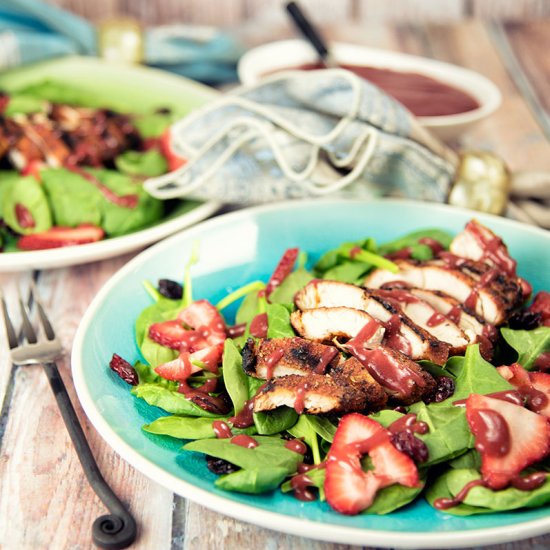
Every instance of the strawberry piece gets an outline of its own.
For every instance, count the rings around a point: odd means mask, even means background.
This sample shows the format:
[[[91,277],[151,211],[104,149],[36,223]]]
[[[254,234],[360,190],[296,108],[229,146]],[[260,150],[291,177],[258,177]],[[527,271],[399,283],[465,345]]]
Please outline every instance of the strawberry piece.
[[[526,402],[526,407],[531,410],[544,416],[550,417],[550,374],[538,372],[529,372],[520,365],[515,363],[509,366],[502,366],[497,368],[497,371],[511,384],[516,387]]]
[[[475,446],[480,453],[482,462],[481,471],[484,481],[489,488],[496,490],[506,487],[522,470],[544,458],[550,450],[550,425],[544,417],[515,404],[486,396],[472,394],[466,401],[466,417],[471,430],[475,437]]]
[[[95,242],[101,240],[104,236],[104,232],[102,228],[89,224],[83,224],[74,228],[57,226],[43,232],[26,235],[19,239],[17,245],[22,250],[38,250],[55,248],[67,246],[78,245]]]
[[[203,338],[205,339],[208,345],[214,345],[224,341],[226,337],[226,329],[224,321],[220,313],[211,303],[206,300],[198,300],[187,307],[179,313],[177,319],[193,329]],[[196,345],[194,349],[199,349]]]
[[[177,350],[187,341],[189,336],[187,331],[178,320],[171,320],[150,325],[148,333],[149,338],[159,344],[166,347]]]
[[[192,364],[190,360],[190,354],[187,352],[181,352],[177,358],[173,360],[158,366],[154,369],[157,374],[168,380],[181,382],[185,382],[191,374],[201,371],[202,369]]]
[[[176,155],[173,150],[171,142],[172,140],[170,128],[165,130],[165,131],[159,139],[159,144],[160,150],[163,155],[166,159],[168,164],[168,168],[171,173],[187,163],[187,160]]]
[[[341,513],[351,515],[356,514],[369,507],[373,502],[378,490],[395,483],[399,483],[409,487],[417,486],[419,482],[418,471],[411,458],[398,450],[391,444],[391,433],[375,421],[358,413],[352,413],[343,417],[337,430],[327,458],[325,483],[324,487],[327,501],[332,508]],[[369,453],[374,468],[366,472],[361,469],[361,455]]]
[[[497,371],[511,384],[516,387],[527,385],[531,385],[529,374],[522,366],[517,363],[512,363],[514,364],[508,366],[506,365],[497,367]]]
[[[284,280],[292,271],[299,252],[299,248],[291,248],[286,250],[271,276],[266,286],[265,291],[266,296],[269,296]]]
[[[26,229],[33,229],[36,225],[34,218],[29,210],[24,205],[20,203],[15,203],[15,213],[17,222],[21,228]]]
[[[197,361],[203,364],[205,369],[213,372],[217,372],[217,365],[221,362],[223,354],[223,350],[224,344],[220,343],[215,345],[204,348],[196,351],[190,355],[191,360]]]

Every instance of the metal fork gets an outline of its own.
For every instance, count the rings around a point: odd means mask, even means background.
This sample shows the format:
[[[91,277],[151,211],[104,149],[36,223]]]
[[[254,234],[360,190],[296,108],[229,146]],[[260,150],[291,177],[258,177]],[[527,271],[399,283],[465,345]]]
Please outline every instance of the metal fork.
[[[105,481],[94,458],[55,362],[62,354],[62,347],[46,314],[37,292],[35,285],[31,283],[30,305],[33,301],[41,326],[43,335],[39,340],[31,322],[29,312],[19,293],[19,303],[22,321],[19,336],[14,327],[9,315],[6,302],[0,289],[0,300],[12,362],[19,366],[24,366],[41,364],[47,376],[62,416],[86,476],[91,486],[111,514],[98,517],[93,523],[92,536],[94,542],[99,548],[114,549],[126,548],[136,540],[137,528],[135,520]]]

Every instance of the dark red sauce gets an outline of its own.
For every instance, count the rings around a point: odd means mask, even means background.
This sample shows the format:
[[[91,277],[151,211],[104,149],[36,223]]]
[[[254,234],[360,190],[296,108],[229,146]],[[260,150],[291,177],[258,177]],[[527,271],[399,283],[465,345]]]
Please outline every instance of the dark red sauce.
[[[243,408],[236,416],[229,418],[229,422],[236,428],[245,428],[250,426],[254,424],[253,417],[253,411],[254,401],[255,400],[251,399],[246,401]]]
[[[266,361],[266,373],[265,378],[269,381],[273,376],[274,370],[278,362],[280,361],[284,354],[284,349],[280,348],[273,351],[269,356]]]
[[[138,194],[132,194],[120,196],[115,193],[91,174],[77,166],[71,165],[66,168],[80,175],[96,187],[108,201],[121,207],[130,209],[137,207],[139,200]]]
[[[15,208],[15,213],[17,221],[20,227],[27,229],[31,229],[35,227],[35,221],[31,213],[24,205],[20,203],[16,203]]]
[[[231,443],[239,446],[251,449],[257,447],[260,443],[252,437],[245,434],[239,434],[231,438]]]
[[[245,333],[246,327],[246,323],[241,323],[228,327],[227,332],[228,336],[231,338],[236,338],[243,335]]]
[[[349,252],[349,256],[352,260],[353,259],[362,251],[361,247],[357,246],[353,246]]]
[[[324,374],[327,367],[334,358],[338,353],[337,349],[333,347],[327,347],[323,352],[314,370],[315,374]]]
[[[419,299],[411,293],[404,289],[393,288],[389,290],[385,289],[378,289],[377,294],[381,296],[385,299],[394,300],[400,303],[411,304],[419,302]]]
[[[306,473],[302,473],[295,476],[291,479],[291,485],[293,489],[293,493],[295,498],[299,500],[309,502],[317,499],[313,492],[308,489],[315,485],[309,477],[308,477]]]
[[[219,420],[214,420],[212,423],[212,427],[215,434],[217,438],[221,439],[232,438],[233,434],[230,427],[226,422]]]
[[[472,480],[473,481],[468,482],[454,498],[439,498],[434,501],[434,507],[439,510],[446,510],[459,504],[463,502],[472,488],[479,486],[486,486],[485,482],[482,479]]]
[[[296,391],[296,396],[294,406],[295,411],[299,414],[303,413],[305,406],[305,399],[306,393],[309,388],[309,384],[308,384],[307,380],[300,385]]]
[[[510,403],[522,406],[524,405],[524,400],[522,396],[518,390],[514,389],[515,390],[507,390],[486,394],[486,397],[489,397],[500,400],[510,402]],[[453,402],[453,406],[465,406],[468,399],[461,399]]]
[[[426,434],[429,430],[429,426],[425,422],[421,421],[417,421],[416,414],[414,413],[410,413],[401,417],[388,426],[387,428],[390,432],[395,434],[404,431],[409,431],[421,434]]]
[[[450,115],[467,112],[479,108],[479,103],[466,92],[435,79],[418,73],[410,72],[400,72],[388,69],[357,65],[341,64],[341,68],[346,69],[371,82],[399,101],[413,113],[417,116],[439,116]],[[321,69],[325,67],[318,63],[310,63],[291,68],[302,70],[313,70]]]
[[[427,322],[427,326],[429,327],[433,327],[438,326],[445,322],[447,319],[445,316],[438,312],[434,312],[430,317]]]
[[[446,315],[448,319],[456,324],[459,324],[462,313],[462,309],[460,305],[458,304],[454,306],[453,306]]]
[[[307,447],[304,442],[298,439],[291,439],[285,443],[285,448],[297,453],[303,455],[307,452]]]
[[[451,269],[455,269],[460,267],[464,264],[465,260],[464,258],[455,255],[450,252],[443,251],[439,253],[439,258],[443,260]]]
[[[535,368],[542,371],[546,371],[550,370],[550,352],[544,352],[535,360],[534,364]]]
[[[487,261],[499,268],[503,270],[506,274],[511,276],[515,275],[516,269],[516,261],[510,257],[503,242],[498,236],[486,233],[480,225],[474,221],[470,221],[466,226],[466,230],[469,231],[479,244],[483,252],[482,259]]]
[[[538,488],[543,485],[547,478],[548,473],[544,472],[536,472],[529,475],[523,477],[519,475],[514,477],[511,481],[511,485],[515,488],[524,491],[529,491],[534,490]]]
[[[401,322],[399,315],[395,314],[390,317],[390,319],[384,324],[386,329],[385,336],[385,345],[402,353],[408,356],[411,354],[412,350],[410,342],[402,335],[400,334]]]
[[[385,255],[385,257],[391,260],[404,259],[410,259],[411,257],[412,252],[410,248],[406,247],[399,250],[390,253]]]
[[[424,237],[418,240],[418,242],[427,246],[432,250],[432,255],[433,253],[434,257],[444,250],[444,248],[442,244],[438,241],[432,238],[428,237]]]
[[[264,338],[267,336],[268,322],[267,313],[262,313],[255,316],[251,322],[250,327],[250,334],[257,338]]]
[[[493,457],[503,457],[509,452],[511,444],[510,430],[506,421],[500,413],[490,409],[480,409],[474,411],[469,420],[470,425],[476,439],[475,447],[481,453]]]
[[[539,413],[545,409],[548,404],[548,396],[543,392],[532,386],[523,385],[525,386],[519,386],[518,391],[525,401],[526,407],[534,412]]]
[[[371,319],[364,325],[356,335],[356,336],[349,340],[346,345],[347,350],[354,355],[360,354],[362,350],[366,349],[370,340],[374,335],[379,328],[380,328],[380,324],[375,319]]]

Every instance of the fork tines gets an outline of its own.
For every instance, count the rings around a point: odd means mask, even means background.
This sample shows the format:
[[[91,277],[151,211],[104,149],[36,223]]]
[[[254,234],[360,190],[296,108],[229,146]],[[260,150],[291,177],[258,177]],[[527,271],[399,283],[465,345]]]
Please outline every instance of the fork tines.
[[[15,329],[13,321],[10,317],[4,294],[0,291],[1,308],[12,360],[16,364],[22,365],[31,364],[36,364],[54,360],[60,355],[61,345],[55,336],[54,330],[46,314],[35,285],[32,281],[28,301],[26,305],[18,289],[18,298],[21,321],[19,332]],[[39,339],[38,333],[34,329],[30,314],[33,306],[38,318],[40,327],[45,339]]]

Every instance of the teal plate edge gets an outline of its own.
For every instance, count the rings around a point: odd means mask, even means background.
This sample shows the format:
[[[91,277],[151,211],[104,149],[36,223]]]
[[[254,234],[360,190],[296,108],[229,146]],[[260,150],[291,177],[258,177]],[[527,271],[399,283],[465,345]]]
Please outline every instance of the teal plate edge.
[[[130,395],[127,385],[107,368],[113,351],[132,361],[139,357],[133,331],[134,320],[151,301],[141,284],[145,280],[155,281],[164,277],[181,280],[184,266],[196,241],[200,244],[200,259],[193,272],[194,298],[207,298],[215,302],[232,290],[249,281],[267,278],[285,249],[296,246],[307,252],[312,263],[325,251],[344,241],[371,236],[382,242],[416,229],[435,227],[457,233],[472,216],[490,227],[505,240],[518,263],[520,275],[528,279],[536,290],[547,288],[550,269],[550,233],[506,219],[442,205],[391,199],[371,201],[353,201],[332,199],[288,202],[242,210],[215,218],[175,235],[139,254],[108,281],[90,305],[77,331],[72,354],[73,377],[79,398],[86,413],[100,434],[124,459],[153,480],[183,496],[221,513],[265,527],[307,537],[343,543],[405,548],[448,548],[499,543],[533,536],[550,531],[550,517],[547,507],[530,510],[470,517],[456,517],[436,511],[422,500],[387,516],[363,515],[349,517],[336,514],[324,503],[303,503],[279,492],[261,496],[224,492],[214,487],[215,476],[208,471],[202,455],[181,451],[181,441],[142,432],[141,426],[164,414]]]

